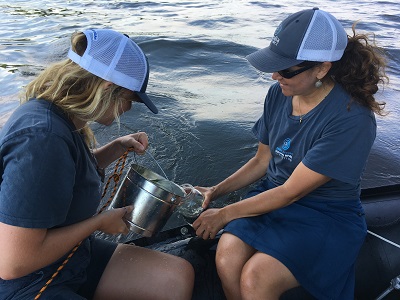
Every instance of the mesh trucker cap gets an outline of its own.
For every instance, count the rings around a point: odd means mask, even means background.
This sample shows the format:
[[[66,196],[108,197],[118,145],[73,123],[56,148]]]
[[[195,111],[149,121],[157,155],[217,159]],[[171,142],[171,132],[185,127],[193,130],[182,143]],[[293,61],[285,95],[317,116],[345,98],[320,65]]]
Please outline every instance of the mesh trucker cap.
[[[299,64],[305,61],[315,61],[319,62],[340,60],[347,45],[347,35],[344,29],[337,19],[327,12],[314,8],[295,13],[286,18],[277,28],[271,41],[269,47],[256,51],[245,58],[257,69],[264,72],[274,72],[286,69]]]
[[[87,48],[82,56],[79,55],[70,48],[68,53],[68,57],[84,69],[97,76],[103,79],[135,92],[142,102],[154,113],[159,113],[156,107],[145,93],[147,86],[149,74],[149,67],[147,58],[138,45],[125,35],[109,29],[90,29],[82,32],[86,35],[87,41]]]

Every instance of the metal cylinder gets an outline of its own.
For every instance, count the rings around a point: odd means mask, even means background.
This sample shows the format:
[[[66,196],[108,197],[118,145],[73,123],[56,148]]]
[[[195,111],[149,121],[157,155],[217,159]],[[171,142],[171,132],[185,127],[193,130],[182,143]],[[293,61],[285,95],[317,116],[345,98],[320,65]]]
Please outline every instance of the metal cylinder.
[[[132,164],[129,170],[118,189],[110,205],[110,208],[119,208],[131,205],[134,207],[132,212],[124,217],[129,224],[129,229],[134,232],[146,237],[151,237],[162,229],[175,209],[180,203],[185,196],[184,190],[178,185],[157,174],[150,170],[136,164]]]

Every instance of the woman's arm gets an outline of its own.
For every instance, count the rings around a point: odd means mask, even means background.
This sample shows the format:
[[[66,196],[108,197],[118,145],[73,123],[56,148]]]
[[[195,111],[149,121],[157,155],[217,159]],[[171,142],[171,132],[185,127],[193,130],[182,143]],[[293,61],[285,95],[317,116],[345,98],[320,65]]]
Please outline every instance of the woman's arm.
[[[292,174],[284,184],[266,191],[255,196],[227,206],[222,209],[221,210],[227,222],[238,218],[255,216],[269,212],[289,205],[305,196],[318,187],[324,184],[331,179],[308,168],[301,162],[296,168]]]
[[[243,166],[233,174],[215,186],[209,189],[199,189],[204,193],[205,199],[202,207],[208,207],[209,202],[219,197],[249,185],[249,184],[253,183],[261,178],[266,174],[268,167],[269,162],[272,156],[270,150],[269,146],[261,143],[259,143],[257,152],[253,158],[252,158]]]
[[[53,229],[35,229],[13,226],[0,222],[0,278],[7,280],[18,278],[44,267],[54,262],[73,249],[73,247],[97,230],[110,234],[128,233],[128,229],[122,218],[124,214],[132,211],[132,207],[127,207],[107,211],[78,223],[69,226]]]
[[[197,235],[205,239],[212,238],[229,222],[235,219],[260,215],[287,206],[303,197],[318,187],[328,182],[331,178],[315,172],[308,168],[301,162],[283,185],[271,189],[252,197],[226,206],[220,209],[209,209],[203,212],[193,224],[195,230]]]
[[[148,138],[146,133],[142,132],[136,133],[120,137],[105,145],[97,149],[93,150],[93,153],[96,158],[99,167],[104,168],[108,167],[111,163],[123,155],[124,152],[129,149],[139,154],[143,154],[148,146]]]

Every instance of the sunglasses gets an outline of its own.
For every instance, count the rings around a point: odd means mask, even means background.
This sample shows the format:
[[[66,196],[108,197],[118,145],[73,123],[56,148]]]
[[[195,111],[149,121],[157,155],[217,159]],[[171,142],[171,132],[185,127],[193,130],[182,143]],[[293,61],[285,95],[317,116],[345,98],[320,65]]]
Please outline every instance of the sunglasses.
[[[281,76],[286,79],[289,79],[299,74],[312,68],[316,66],[321,63],[314,63],[316,64],[311,64],[303,67],[299,69],[293,71],[289,71],[289,69],[281,70],[276,72]]]

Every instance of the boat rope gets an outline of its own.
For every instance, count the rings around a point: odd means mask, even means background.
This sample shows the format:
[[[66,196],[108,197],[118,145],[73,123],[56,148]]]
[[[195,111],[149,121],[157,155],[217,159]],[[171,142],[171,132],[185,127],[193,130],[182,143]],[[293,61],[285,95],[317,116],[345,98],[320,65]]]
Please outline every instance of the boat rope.
[[[395,243],[394,242],[387,239],[369,230],[367,230],[368,233],[388,243],[400,249],[400,245]]]
[[[117,189],[123,170],[125,166],[126,160],[129,152],[133,150],[133,148],[128,148],[123,154],[117,161],[112,175],[108,179],[102,194],[101,199],[106,195],[107,191],[112,180],[114,181],[113,191],[111,193],[110,197],[97,213],[98,214],[104,211],[111,202],[116,193]],[[51,283],[54,279],[65,266],[67,263],[75,253],[83,241],[80,241],[70,252],[66,259],[62,263],[53,274],[50,279],[46,282],[35,297],[34,300],[39,299],[43,293]]]

